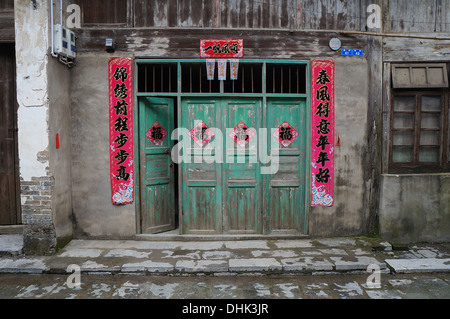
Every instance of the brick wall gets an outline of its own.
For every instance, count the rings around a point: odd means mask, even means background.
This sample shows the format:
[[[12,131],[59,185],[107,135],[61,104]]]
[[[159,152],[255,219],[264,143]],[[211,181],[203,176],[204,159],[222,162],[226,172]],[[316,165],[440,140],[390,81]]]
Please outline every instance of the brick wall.
[[[53,221],[52,210],[51,206],[54,183],[54,179],[49,172],[47,177],[32,177],[32,181],[27,181],[21,180],[20,184],[22,205],[22,221],[24,225],[23,239],[24,243],[24,253],[36,255],[49,255],[55,253],[56,241],[56,236]]]

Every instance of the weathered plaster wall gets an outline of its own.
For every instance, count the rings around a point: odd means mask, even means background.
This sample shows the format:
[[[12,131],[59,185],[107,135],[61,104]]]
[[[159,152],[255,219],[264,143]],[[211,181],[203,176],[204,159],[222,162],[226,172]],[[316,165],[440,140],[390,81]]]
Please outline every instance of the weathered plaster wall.
[[[87,54],[78,54],[77,64],[71,71],[71,85],[70,89],[72,146],[73,211],[76,237],[124,238],[136,235],[135,205],[114,206],[111,202],[109,145],[109,117],[108,94],[108,61],[111,55],[104,53]]]
[[[418,242],[422,241],[435,242],[450,241],[450,174],[412,175],[382,175],[382,182],[380,206],[380,235],[385,239],[400,242]]]
[[[19,140],[20,175],[24,180],[28,181],[35,177],[46,176],[46,170],[48,162],[46,157],[38,157],[39,153],[45,151],[48,146],[47,124],[48,110],[47,68],[48,60],[47,51],[49,43],[48,38],[48,28],[47,1],[38,1],[36,9],[32,5],[30,1],[24,0],[15,0],[15,5],[17,80],[17,100],[19,105],[18,114]]]
[[[24,224],[24,252],[31,254],[52,254],[72,237],[71,167],[69,91],[69,70],[50,55],[50,1],[38,0],[34,3],[26,0],[15,0],[17,82],[19,157],[22,212],[22,220]],[[56,132],[61,134],[62,149],[56,149]]]
[[[51,208],[56,235],[57,247],[66,244],[72,237],[73,230],[72,223],[72,177],[71,156],[70,103],[69,95],[70,87],[70,71],[66,66],[58,62],[55,58],[50,58],[48,65],[49,116],[48,126],[49,138],[49,165],[51,173],[54,179],[54,185],[52,196]],[[56,149],[56,134],[59,134],[60,148]]]
[[[309,233],[313,236],[346,236],[363,234],[368,217],[364,211],[364,194],[366,186],[364,179],[364,160],[367,150],[367,132],[368,92],[369,85],[368,74],[368,65],[365,58],[345,57],[335,58],[336,70],[335,90],[336,102],[335,116],[336,124],[336,133],[340,132],[341,146],[336,146],[335,157],[335,203],[333,207],[312,207],[309,216]]]
[[[15,0],[14,5],[15,11],[16,55],[18,118],[18,136],[20,180],[22,211],[22,220],[25,226],[23,236],[25,253],[38,254],[48,254],[55,251],[56,243],[56,237],[52,217],[51,203],[54,180],[49,170],[49,153],[48,118],[49,114],[48,79],[47,68],[49,59],[47,54],[49,45],[48,1],[38,0],[35,6],[32,2],[25,0]]]

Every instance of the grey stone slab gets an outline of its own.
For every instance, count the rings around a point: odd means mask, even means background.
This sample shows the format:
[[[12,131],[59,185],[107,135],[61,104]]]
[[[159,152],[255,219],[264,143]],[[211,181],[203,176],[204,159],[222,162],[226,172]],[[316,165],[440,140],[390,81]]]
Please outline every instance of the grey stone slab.
[[[388,242],[381,242],[379,245],[382,247],[384,247],[384,250],[387,251],[392,251],[392,245]]]
[[[282,259],[281,262],[285,271],[307,271],[305,272],[314,271],[329,271],[333,270],[333,264],[327,260],[323,258],[313,257],[301,257],[297,258],[292,258]]]
[[[132,249],[115,249],[111,250],[105,254],[105,257],[125,257],[144,258],[148,258],[151,253],[152,252],[147,252],[139,251]]]
[[[175,253],[177,252],[173,250],[163,250],[162,253],[165,254],[162,258],[179,259],[187,259],[185,258],[194,259],[200,259],[201,252],[200,250],[189,252],[189,250],[183,250],[185,251],[176,250],[180,253]]]
[[[417,253],[421,255],[426,258],[436,258],[438,256],[438,252],[434,250],[430,249],[421,249],[417,250]]]
[[[278,271],[282,269],[282,265],[274,258],[252,258],[248,259],[229,259],[229,271],[240,271],[244,272],[261,271]]]
[[[138,249],[145,250],[158,250],[173,249],[177,249],[180,243],[179,242],[175,242],[167,241],[169,242],[163,241],[143,241],[136,244],[136,248]]]
[[[313,247],[312,241],[310,240],[301,239],[299,240],[283,240],[275,241],[274,243],[277,248],[309,248]]]
[[[355,249],[352,249],[351,252],[353,255],[361,256],[364,255],[371,255],[372,253],[373,252],[364,249],[358,248]]]
[[[338,255],[347,256],[348,254],[345,250],[337,248],[330,248],[328,249],[319,249],[320,252],[326,255]]]
[[[23,235],[0,235],[0,252],[4,252],[11,253],[15,254],[21,251],[23,247]]]
[[[252,256],[257,258],[262,257],[279,257],[288,258],[297,257],[298,255],[297,253],[292,250],[284,249],[286,250],[255,250],[251,252]]]
[[[372,257],[362,256],[358,256],[354,258],[346,257],[329,257],[334,262],[336,270],[366,270],[371,265],[376,265],[382,269],[386,269],[386,264],[378,261],[378,260]]]
[[[130,249],[135,248],[141,242],[129,240],[124,241],[118,240],[87,240],[73,239],[68,245],[64,247],[64,250],[79,249]]]
[[[319,250],[309,249],[301,249],[300,254],[298,255],[305,256],[320,256],[325,254]]]
[[[103,249],[107,250],[114,249],[127,249],[148,250],[175,249],[181,245],[182,243],[175,241],[145,241],[123,240],[72,240],[63,250],[82,249]]]
[[[97,272],[101,273],[108,272],[115,272],[120,271],[120,266],[110,266],[102,264],[97,263],[96,261],[88,260],[86,261],[80,266],[80,270],[84,272]]]
[[[323,245],[331,247],[349,246],[353,246],[357,243],[356,242],[354,239],[346,238],[328,238],[324,239],[321,239],[317,240],[317,242]]]
[[[183,250],[216,250],[222,248],[223,244],[223,242],[219,241],[209,241],[205,242],[201,241],[195,241],[193,242],[184,242],[178,243],[177,248]]]
[[[385,262],[397,273],[432,272],[450,272],[450,258],[443,259],[431,258],[420,258],[418,259],[386,259]]]
[[[136,263],[127,263],[123,265],[122,264],[121,271],[124,272],[146,272],[144,271],[151,272],[170,272],[174,270],[174,265],[170,264],[171,263],[157,262],[156,262],[148,260],[147,261]]]
[[[266,241],[262,240],[245,240],[243,241],[228,241],[224,243],[226,248],[231,249],[269,249],[269,248]]]
[[[202,254],[202,258],[205,259],[213,260],[214,259],[228,259],[233,257],[233,253],[229,251],[204,251]]]
[[[49,269],[46,265],[45,260],[41,258],[26,258],[14,259],[4,258],[0,260],[0,273],[35,273],[37,274],[42,273]]]
[[[355,281],[354,282],[350,282],[343,284],[333,283],[334,288],[333,289],[338,292],[340,298],[342,299],[357,298],[361,298],[363,295],[363,291],[360,285]]]
[[[408,279],[392,279],[387,282],[393,287],[398,287],[407,285],[411,285],[413,282],[412,280]]]
[[[224,272],[228,271],[228,262],[221,260],[178,260],[174,268],[179,271],[183,271],[191,273],[194,272]]]
[[[77,258],[82,257],[88,257],[92,258],[99,257],[103,251],[104,250],[97,249],[93,249],[71,248],[73,249],[68,249],[57,256],[62,257],[73,257]]]

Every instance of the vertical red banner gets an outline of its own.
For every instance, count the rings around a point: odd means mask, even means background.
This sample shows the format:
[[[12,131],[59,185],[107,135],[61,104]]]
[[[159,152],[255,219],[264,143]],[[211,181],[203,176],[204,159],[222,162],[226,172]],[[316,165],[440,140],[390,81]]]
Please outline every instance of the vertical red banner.
[[[335,87],[334,83],[335,79],[335,66],[333,60],[313,60],[311,63],[311,112],[312,119],[311,124],[312,135],[311,148],[311,206],[333,206],[334,202],[335,159]]]
[[[116,57],[109,60],[108,68],[109,86],[109,119],[110,141],[110,171],[112,198],[112,203],[116,205],[129,204],[133,203],[134,197],[134,165],[133,142],[133,74],[132,70],[133,62],[132,58],[128,57]]]

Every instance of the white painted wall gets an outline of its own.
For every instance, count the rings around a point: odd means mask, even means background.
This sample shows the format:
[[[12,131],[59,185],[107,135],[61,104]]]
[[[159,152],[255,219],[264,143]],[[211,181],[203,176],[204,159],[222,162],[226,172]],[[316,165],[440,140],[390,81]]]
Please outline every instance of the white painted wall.
[[[48,162],[42,162],[38,161],[37,156],[38,153],[45,150],[48,146],[49,141],[47,131],[47,107],[31,107],[27,108],[19,105],[18,116],[18,126],[19,130],[18,134],[19,142],[19,153],[20,175],[25,181],[30,181],[34,177],[39,177],[46,176],[46,167],[48,167]]]
[[[35,9],[32,2],[28,0],[15,0],[15,25],[17,78],[18,124],[20,177],[29,182],[32,177],[39,177],[46,176],[46,168],[49,163],[39,161],[37,157],[39,152],[45,151],[48,147],[49,140],[47,131],[48,109],[47,69],[48,59],[49,37],[48,9],[49,0],[37,0]]]

